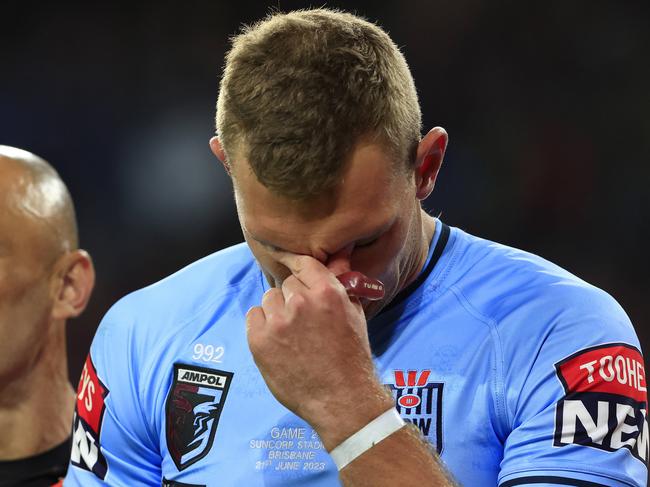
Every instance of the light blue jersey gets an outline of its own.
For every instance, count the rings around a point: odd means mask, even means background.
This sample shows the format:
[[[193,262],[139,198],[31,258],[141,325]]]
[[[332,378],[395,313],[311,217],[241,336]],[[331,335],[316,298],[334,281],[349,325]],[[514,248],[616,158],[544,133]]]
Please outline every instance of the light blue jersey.
[[[468,235],[437,221],[429,259],[420,277],[368,325],[378,374],[393,393],[399,414],[419,427],[456,480],[465,486],[567,485],[646,486],[649,445],[645,372],[638,341],[627,315],[609,295],[537,256]],[[248,350],[244,317],[249,308],[260,304],[268,284],[247,246],[241,244],[206,257],[160,282],[125,297],[109,311],[99,327],[81,377],[74,425],[72,458],[65,487],[88,486],[104,483],[119,486],[339,486],[336,468],[311,427],[279,404],[269,392]],[[394,455],[409,455],[409,451],[395,451]]]

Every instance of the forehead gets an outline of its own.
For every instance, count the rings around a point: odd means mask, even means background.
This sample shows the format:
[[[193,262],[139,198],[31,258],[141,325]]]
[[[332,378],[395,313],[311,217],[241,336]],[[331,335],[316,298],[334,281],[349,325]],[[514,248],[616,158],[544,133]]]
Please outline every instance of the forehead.
[[[18,250],[24,250],[28,247],[34,248],[44,245],[44,223],[49,216],[44,203],[43,192],[52,194],[52,189],[40,188],[34,185],[31,174],[17,162],[0,156],[0,250],[5,251],[9,249]]]
[[[261,184],[245,164],[235,164],[235,189],[239,214],[243,226],[254,237],[279,246],[290,244],[293,251],[298,243],[306,245],[313,241],[345,245],[347,239],[352,240],[365,237],[389,223],[394,218],[405,195],[407,179],[405,175],[395,174],[393,159],[379,145],[367,144],[358,146],[342,173],[339,185],[332,191],[307,201],[293,201],[273,193]]]

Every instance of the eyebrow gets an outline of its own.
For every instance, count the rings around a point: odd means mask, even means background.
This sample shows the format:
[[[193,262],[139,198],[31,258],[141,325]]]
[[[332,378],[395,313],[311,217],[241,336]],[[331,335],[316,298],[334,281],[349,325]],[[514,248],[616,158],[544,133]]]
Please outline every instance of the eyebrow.
[[[383,225],[378,229],[371,233],[355,240],[355,247],[360,242],[371,242],[379,238],[383,235],[393,226],[395,222],[395,218],[392,218],[389,222]],[[273,244],[263,239],[258,238],[249,232],[250,236],[259,243],[271,250],[276,251],[283,252],[296,253]]]

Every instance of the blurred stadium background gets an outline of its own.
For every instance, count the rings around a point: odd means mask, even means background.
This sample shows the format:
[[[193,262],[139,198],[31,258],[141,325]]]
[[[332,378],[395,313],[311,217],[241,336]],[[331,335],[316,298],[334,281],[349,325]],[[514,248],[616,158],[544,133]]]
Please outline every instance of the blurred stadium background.
[[[403,50],[415,76],[423,109],[425,128],[440,124],[450,132],[451,144],[436,190],[426,206],[449,223],[484,237],[538,253],[613,294],[632,317],[647,353],[650,343],[650,287],[648,249],[650,223],[650,3],[629,1],[519,2],[457,1],[329,2],[325,5],[354,11],[384,26]],[[51,161],[68,184],[76,202],[83,246],[93,254],[99,279],[89,310],[69,326],[70,377],[75,384],[95,328],[110,305],[124,294],[146,285],[211,252],[242,240],[232,201],[229,180],[209,150],[219,75],[228,39],[241,24],[261,18],[272,8],[287,10],[311,5],[306,2],[278,0],[272,3],[241,0],[236,2],[54,2],[6,1],[0,3],[0,143],[25,148]]]

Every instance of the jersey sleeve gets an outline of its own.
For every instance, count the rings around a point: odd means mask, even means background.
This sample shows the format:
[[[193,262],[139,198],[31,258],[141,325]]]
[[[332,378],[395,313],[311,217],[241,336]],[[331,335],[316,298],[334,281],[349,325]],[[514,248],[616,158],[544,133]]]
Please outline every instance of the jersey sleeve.
[[[594,288],[574,286],[562,289],[543,302],[533,304],[502,330],[506,413],[509,425],[499,477],[499,487],[531,485],[537,487],[542,485],[619,486],[646,486],[649,443],[646,417],[647,399],[644,363],[637,338],[628,317],[616,302],[605,293]]]
[[[131,317],[122,310],[119,302],[107,314],[98,329],[82,371],[77,393],[77,399],[73,424],[73,443],[69,468],[64,482],[66,487],[100,485],[133,486],[161,485],[161,459],[156,447],[155,436],[147,427],[146,406],[142,403],[139,382],[138,351]]]

